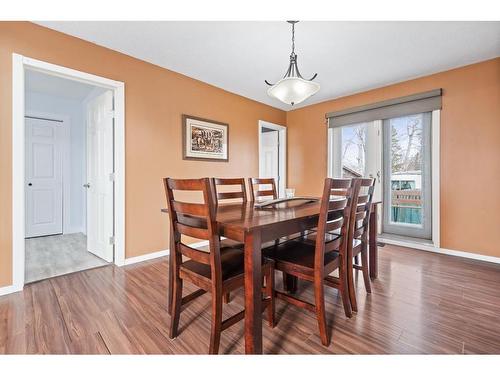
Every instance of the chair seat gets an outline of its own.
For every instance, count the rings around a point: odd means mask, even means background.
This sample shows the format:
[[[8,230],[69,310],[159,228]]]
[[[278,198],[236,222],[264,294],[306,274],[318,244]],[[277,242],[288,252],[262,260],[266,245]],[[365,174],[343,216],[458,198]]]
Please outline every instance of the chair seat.
[[[234,277],[244,274],[244,255],[243,244],[230,240],[223,240],[220,247],[222,280],[224,281]],[[211,266],[193,260],[189,260],[181,264],[180,268],[185,271],[197,274],[209,280],[211,279]],[[209,252],[208,246],[204,246],[197,249]],[[263,257],[262,260],[263,265],[269,263],[269,260]]]
[[[315,245],[303,240],[291,240],[277,246],[268,248],[264,250],[264,256],[274,260],[276,269],[281,270],[288,265],[297,267],[306,270],[308,270],[310,274],[314,269]],[[336,262],[339,256],[339,253],[334,251],[326,254],[324,258],[325,265]]]
[[[221,263],[222,279],[226,280],[244,272],[244,257],[243,244],[230,240],[223,240],[220,247]],[[207,279],[211,279],[211,266],[192,260],[188,260],[179,267],[189,272],[195,273]],[[209,252],[208,246],[199,247],[198,250]]]

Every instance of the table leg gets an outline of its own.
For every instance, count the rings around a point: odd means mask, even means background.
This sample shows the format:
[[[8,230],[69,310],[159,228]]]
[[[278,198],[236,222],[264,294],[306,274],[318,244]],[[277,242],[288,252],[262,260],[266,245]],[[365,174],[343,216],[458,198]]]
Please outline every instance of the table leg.
[[[261,234],[259,230],[245,233],[244,249],[245,287],[245,354],[261,354],[262,352],[262,295],[261,288],[262,284],[261,243]]]
[[[378,258],[377,235],[378,222],[377,213],[377,204],[371,211],[369,223],[369,266],[370,278],[375,279],[378,277]]]

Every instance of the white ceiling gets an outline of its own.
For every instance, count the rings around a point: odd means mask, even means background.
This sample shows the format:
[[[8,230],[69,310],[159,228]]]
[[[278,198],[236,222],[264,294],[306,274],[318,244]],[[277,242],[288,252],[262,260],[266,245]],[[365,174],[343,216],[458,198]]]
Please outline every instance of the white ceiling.
[[[303,21],[296,25],[296,52],[301,73],[306,79],[318,72],[317,82],[321,83],[321,91],[298,107],[441,71],[500,56],[500,22],[327,22]],[[293,109],[268,96],[264,79],[273,82],[281,78],[287,68],[291,46],[289,25],[284,22],[249,22],[143,21],[139,22],[113,21],[78,22],[74,21],[59,21],[55,22],[37,22],[42,25],[92,42],[200,80],[229,91],[286,110]]]
[[[95,87],[94,86],[68,79],[61,78],[31,70],[27,70],[25,76],[25,87],[26,91],[31,92],[46,94],[53,96],[62,97],[67,99],[82,100],[86,98]]]

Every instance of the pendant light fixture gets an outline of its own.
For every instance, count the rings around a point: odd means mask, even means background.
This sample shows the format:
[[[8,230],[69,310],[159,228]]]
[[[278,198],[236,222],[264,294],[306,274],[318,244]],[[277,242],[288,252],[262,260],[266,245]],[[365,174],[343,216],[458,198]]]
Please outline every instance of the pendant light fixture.
[[[300,21],[287,21],[292,26],[292,51],[290,57],[290,61],[288,69],[283,78],[273,85],[266,80],[265,83],[271,87],[267,90],[268,95],[292,106],[302,102],[320,90],[320,85],[316,82],[311,82],[316,78],[317,73],[309,80],[303,78],[300,73],[297,64],[297,56],[295,53],[295,24]]]

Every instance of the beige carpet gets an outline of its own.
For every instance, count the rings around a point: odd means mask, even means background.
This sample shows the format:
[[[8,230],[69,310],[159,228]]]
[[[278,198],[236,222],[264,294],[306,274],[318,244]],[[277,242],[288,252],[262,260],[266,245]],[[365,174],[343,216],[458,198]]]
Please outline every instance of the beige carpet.
[[[25,283],[36,281],[52,277],[109,264],[102,259],[92,254],[87,251],[86,236],[82,233],[69,234],[50,236],[26,239],[25,276]]]

